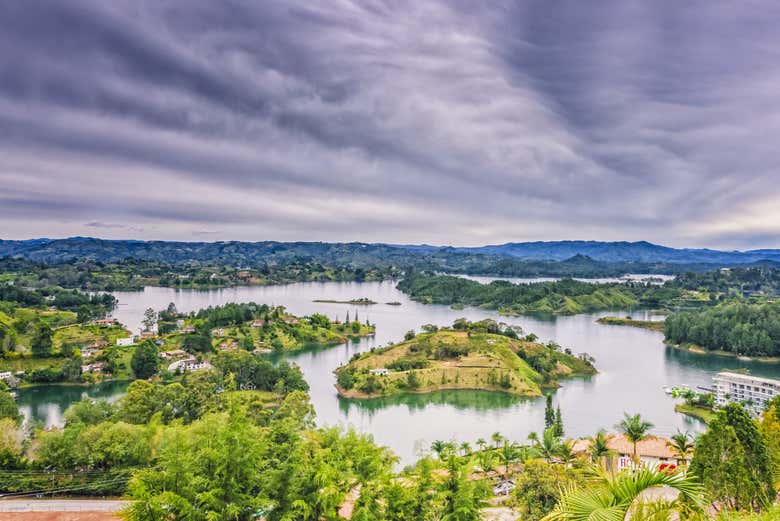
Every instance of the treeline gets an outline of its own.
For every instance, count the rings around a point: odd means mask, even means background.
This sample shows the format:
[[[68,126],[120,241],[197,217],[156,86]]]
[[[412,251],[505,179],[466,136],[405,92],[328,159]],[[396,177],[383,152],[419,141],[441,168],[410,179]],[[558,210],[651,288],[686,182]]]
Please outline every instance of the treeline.
[[[751,296],[755,295],[774,296],[780,292],[780,270],[769,267],[743,267],[695,273],[689,272],[679,274],[671,285],[683,289],[705,291],[715,293],[723,298],[731,296]]]
[[[88,294],[83,292],[58,288],[28,289],[8,284],[0,284],[0,302],[12,303],[20,306],[37,308],[52,307],[58,310],[79,312],[80,310],[92,317],[104,316],[115,308],[117,301],[114,296],[106,293]]]
[[[459,277],[414,273],[399,281],[398,288],[415,300],[428,303],[481,306],[510,313],[557,313],[570,314],[609,309],[622,309],[631,308],[641,304],[646,306],[656,304],[661,300],[679,296],[679,291],[640,283],[617,283],[597,284],[568,279],[558,281],[523,284],[516,284],[506,281],[495,281],[485,284]]]
[[[665,335],[667,341],[676,344],[694,344],[709,350],[719,350],[746,356],[780,356],[780,304],[750,304],[742,302],[733,302],[694,312],[679,312],[668,316],[665,321]]]

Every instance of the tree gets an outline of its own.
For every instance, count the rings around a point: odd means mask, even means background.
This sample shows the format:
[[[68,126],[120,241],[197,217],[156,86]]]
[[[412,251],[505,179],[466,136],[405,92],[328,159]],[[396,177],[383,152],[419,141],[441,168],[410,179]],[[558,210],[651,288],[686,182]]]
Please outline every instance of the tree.
[[[669,442],[667,442],[667,446],[675,452],[677,456],[678,462],[687,463],[688,458],[693,451],[694,447],[693,438],[689,432],[684,432],[678,431],[676,434],[672,435]]]
[[[553,404],[552,395],[547,394],[546,399],[545,409],[544,413],[545,429],[553,427],[555,420],[555,413],[553,408]]]
[[[144,313],[144,318],[142,321],[145,330],[152,331],[157,321],[157,313],[151,308],[147,308]]]
[[[146,341],[136,347],[131,359],[131,366],[136,378],[143,379],[147,379],[157,373],[159,366],[159,362],[158,349],[154,342]]]
[[[183,350],[192,353],[208,353],[213,351],[213,348],[211,340],[209,336],[205,334],[195,333],[191,334],[187,334],[183,339],[181,345]]]
[[[552,461],[553,458],[559,454],[561,445],[560,437],[556,436],[554,427],[552,427],[544,430],[541,438],[536,435],[528,437],[534,442],[534,446],[538,452],[548,463]]]
[[[589,454],[592,462],[603,468],[605,467],[604,462],[609,461],[608,459],[612,454],[612,452],[608,445],[609,440],[604,430],[599,430],[596,435],[589,439],[590,443]]]
[[[564,430],[562,416],[560,406],[558,406],[556,410],[554,424],[553,426],[555,431],[555,435],[561,438],[564,434]]]
[[[640,414],[630,415],[628,413],[624,413],[624,419],[619,423],[616,426],[626,437],[633,445],[633,458],[635,463],[639,462],[637,451],[637,443],[646,438],[648,431],[654,426],[651,422],[643,420]]]
[[[586,488],[579,488],[571,485],[564,489],[562,496],[551,512],[542,519],[546,521],[623,521],[631,514],[633,519],[639,518],[638,512],[642,512],[646,506],[641,502],[640,496],[647,490],[658,487],[671,487],[681,494],[675,502],[656,502],[652,504],[653,519],[669,519],[669,513],[675,510],[689,509],[700,511],[703,500],[702,488],[693,477],[678,473],[671,474],[653,469],[642,468],[629,472],[624,472],[614,475],[599,473],[597,482]]]
[[[493,442],[495,447],[498,448],[504,439],[504,438],[499,432],[495,432],[491,435],[491,439]]]
[[[444,503],[442,521],[478,521],[482,519],[480,511],[488,494],[484,483],[470,479],[473,466],[469,460],[465,464],[459,465],[455,456],[451,455],[447,463],[448,477],[442,487]]]
[[[513,443],[506,439],[504,439],[502,445],[499,450],[499,455],[504,468],[504,476],[509,475],[510,465],[519,459],[521,454],[520,447],[515,443]]]
[[[18,406],[16,402],[10,393],[6,391],[0,390],[0,419],[8,418],[18,423],[21,419]]]
[[[32,353],[34,356],[43,357],[51,355],[52,351],[52,329],[45,323],[41,321],[35,325],[30,343]]]
[[[583,480],[579,474],[559,465],[554,465],[541,460],[531,460],[524,465],[523,472],[519,473],[515,479],[516,485],[512,493],[513,497],[517,500],[523,520],[538,521],[553,509],[557,502],[561,489],[566,489]]]
[[[773,481],[771,459],[764,436],[748,413],[738,404],[729,404],[721,410],[709,425],[707,431],[699,438],[689,471],[700,478],[708,494],[715,500],[736,509],[758,509],[766,507],[774,500],[775,492]]]
[[[92,315],[90,308],[85,304],[83,304],[78,307],[77,314],[77,321],[79,324],[83,324],[87,323],[91,319]]]

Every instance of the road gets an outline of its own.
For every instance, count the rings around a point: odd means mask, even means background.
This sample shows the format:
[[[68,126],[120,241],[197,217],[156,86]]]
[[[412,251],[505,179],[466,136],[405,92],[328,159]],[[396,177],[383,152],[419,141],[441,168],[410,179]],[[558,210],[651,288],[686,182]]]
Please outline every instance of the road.
[[[117,512],[123,509],[128,503],[127,501],[115,500],[61,499],[47,500],[25,499],[19,499],[15,500],[0,500],[0,513],[25,512]]]

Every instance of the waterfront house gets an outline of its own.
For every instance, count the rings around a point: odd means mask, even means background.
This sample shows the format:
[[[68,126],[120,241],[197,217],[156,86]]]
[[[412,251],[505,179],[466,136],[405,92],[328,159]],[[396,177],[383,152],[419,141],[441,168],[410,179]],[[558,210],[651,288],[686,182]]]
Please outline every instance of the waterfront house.
[[[171,359],[184,357],[188,356],[188,353],[179,349],[174,350],[161,352],[159,356],[164,359],[167,360]]]
[[[168,367],[168,371],[173,372],[178,370],[182,372],[189,372],[212,368],[211,366],[207,361],[198,361],[196,358],[190,357],[171,363]]]
[[[780,393],[780,380],[758,377],[750,375],[730,372],[720,372],[713,379],[715,386],[715,403],[717,407],[722,407],[731,402],[735,402],[743,404],[749,412],[756,416],[760,415],[763,411],[767,402]]]
[[[131,336],[132,337],[121,338],[117,338],[116,340],[116,344],[117,346],[126,347],[131,346],[136,343],[135,342],[135,337]]]
[[[98,319],[93,321],[93,324],[98,325],[110,326],[117,325],[118,323],[117,319],[113,318],[106,318],[102,319]]]
[[[674,469],[679,462],[676,453],[669,447],[670,439],[656,436],[649,436],[643,440],[637,443],[637,453],[640,465],[649,468],[661,468]],[[618,471],[634,467],[633,456],[633,444],[624,434],[613,434],[608,436],[608,441],[607,445],[612,454],[608,462],[608,468],[614,469]],[[571,451],[579,455],[588,457],[591,443],[588,439],[575,440]],[[690,455],[686,460],[686,462],[690,460]]]
[[[101,361],[96,363],[84,365],[81,367],[82,373],[99,373],[103,371],[104,365]]]

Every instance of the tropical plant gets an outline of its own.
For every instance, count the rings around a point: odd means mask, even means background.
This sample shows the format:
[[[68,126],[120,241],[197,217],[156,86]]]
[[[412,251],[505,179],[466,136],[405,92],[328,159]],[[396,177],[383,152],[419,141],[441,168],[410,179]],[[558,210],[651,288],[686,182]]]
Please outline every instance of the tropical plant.
[[[599,430],[594,437],[589,438],[590,443],[589,454],[592,461],[603,468],[605,461],[609,462],[609,458],[613,453],[608,445],[609,439],[604,430]]]
[[[548,463],[552,461],[553,458],[559,455],[561,444],[562,444],[560,438],[555,433],[555,428],[551,427],[544,431],[540,439],[537,435],[532,439],[535,448],[539,453]]]
[[[608,474],[600,470],[596,470],[597,476],[596,481],[586,489],[571,485],[565,489],[558,503],[543,521],[625,521],[630,514],[632,519],[636,520],[640,517],[634,514],[642,513],[644,519],[669,519],[669,514],[675,510],[701,510],[703,502],[703,488],[693,477],[680,473],[671,474],[653,469],[642,468],[633,471],[614,474]],[[675,501],[661,501],[643,504],[641,497],[644,491],[657,487],[671,487],[680,493]]]
[[[624,413],[624,419],[619,423],[616,426],[628,439],[633,445],[633,460],[638,463],[637,444],[639,442],[646,438],[649,430],[654,426],[651,422],[643,420],[640,414],[629,415],[628,413]]]
[[[670,441],[667,442],[667,446],[676,453],[678,461],[685,463],[692,452],[694,448],[693,436],[688,431],[684,432],[678,431],[677,433],[671,436]]]
[[[504,439],[504,437],[498,432],[494,432],[491,436],[491,440],[493,441],[495,448],[498,448],[501,444]]]

